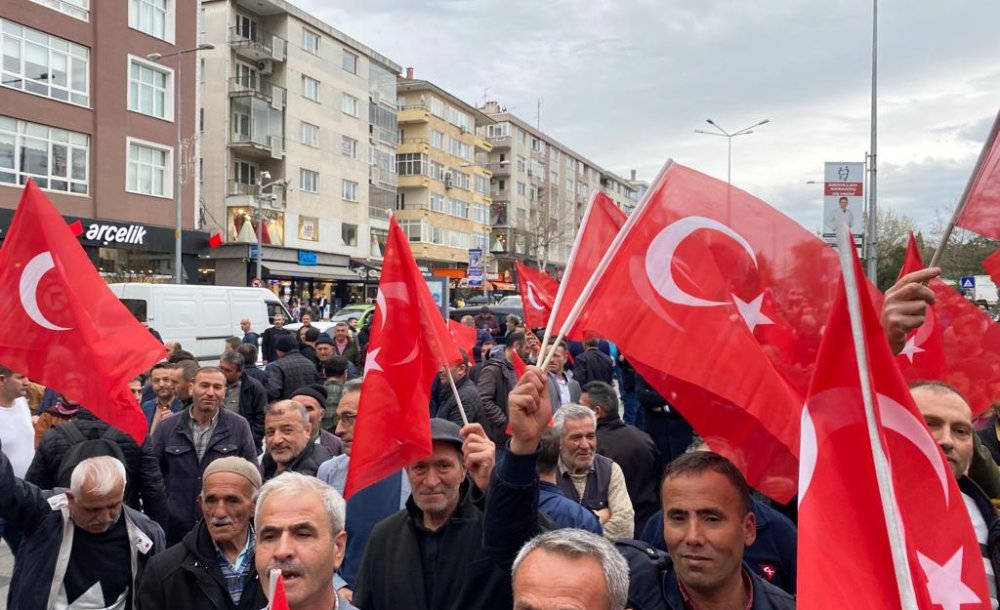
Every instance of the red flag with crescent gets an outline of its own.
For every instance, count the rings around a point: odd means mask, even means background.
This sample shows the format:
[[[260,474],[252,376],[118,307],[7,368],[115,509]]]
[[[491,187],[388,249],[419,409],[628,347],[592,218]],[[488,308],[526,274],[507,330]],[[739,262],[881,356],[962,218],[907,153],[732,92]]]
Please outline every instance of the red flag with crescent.
[[[938,322],[934,306],[929,306],[926,311],[925,321],[920,327],[910,332],[903,348],[895,359],[907,381],[928,380],[944,380],[946,376],[946,369],[941,328]],[[925,267],[915,238],[911,231],[905,258],[897,280],[910,273],[920,270]]]
[[[956,221],[956,225],[993,239],[1000,239],[1000,136],[1000,113],[998,113],[963,196],[962,209]]]
[[[586,209],[571,255],[559,286],[559,291],[564,293],[558,311],[554,311],[554,330],[558,333],[604,255],[627,219],[625,213],[604,193],[595,190]],[[578,323],[565,335],[571,339],[583,341],[586,337]]]
[[[609,250],[609,262],[574,328],[592,331],[615,343],[641,375],[675,406],[712,449],[732,459],[756,488],[783,503],[794,496],[797,478],[798,416],[814,366],[822,325],[828,313],[839,272],[835,252],[797,223],[748,193],[670,161],[645,198],[633,212]]]
[[[515,262],[518,286],[522,301],[525,323],[528,328],[544,328],[548,321],[560,284],[543,272],[524,265],[519,262]]]
[[[476,328],[464,325],[454,320],[448,320],[448,328],[457,346],[465,351],[470,361],[472,363],[474,354],[477,337]]]
[[[461,356],[411,252],[408,239],[395,220],[391,218],[368,347],[345,493],[346,498],[432,452],[428,403],[433,379],[443,365],[461,361]]]
[[[991,606],[982,556],[961,491],[949,466],[912,399],[906,383],[894,361],[868,290],[858,290],[867,364],[868,378],[876,435],[869,432],[845,289],[842,282],[822,341],[815,374],[801,418],[797,605],[800,610],[843,608],[986,610]],[[881,487],[875,469],[874,450],[885,453],[889,469]],[[891,549],[887,513],[899,519],[896,562]],[[910,590],[910,603],[902,602],[900,590]],[[854,253],[854,276],[861,278],[861,270]],[[904,564],[910,574],[896,573]]]
[[[146,419],[129,388],[129,382],[167,355],[164,346],[144,327],[109,289],[60,214],[34,182],[29,179],[0,252],[0,282],[7,287],[0,295],[0,363],[79,403],[104,421],[130,435],[140,444],[144,441],[147,427]]]

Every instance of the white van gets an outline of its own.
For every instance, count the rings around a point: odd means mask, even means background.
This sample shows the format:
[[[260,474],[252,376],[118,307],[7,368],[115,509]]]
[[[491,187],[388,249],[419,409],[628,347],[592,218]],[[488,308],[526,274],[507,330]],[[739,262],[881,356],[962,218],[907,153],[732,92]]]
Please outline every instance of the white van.
[[[261,333],[270,326],[274,315],[281,312],[287,321],[292,318],[278,297],[265,288],[139,283],[109,284],[111,290],[139,320],[146,320],[151,328],[159,332],[164,342],[171,340],[179,342],[184,350],[191,352],[203,366],[216,365],[224,347],[224,340],[231,336],[243,337],[240,320],[249,317],[254,332]]]

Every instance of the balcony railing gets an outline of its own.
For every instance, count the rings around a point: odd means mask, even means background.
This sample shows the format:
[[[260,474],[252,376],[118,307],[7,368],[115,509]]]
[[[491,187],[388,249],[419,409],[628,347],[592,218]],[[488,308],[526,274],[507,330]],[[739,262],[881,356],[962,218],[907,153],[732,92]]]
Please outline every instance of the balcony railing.
[[[229,31],[229,44],[239,55],[257,60],[264,60],[268,59],[281,62],[285,61],[286,57],[287,43],[283,38],[258,29],[252,29],[249,33],[242,27],[233,26]]]

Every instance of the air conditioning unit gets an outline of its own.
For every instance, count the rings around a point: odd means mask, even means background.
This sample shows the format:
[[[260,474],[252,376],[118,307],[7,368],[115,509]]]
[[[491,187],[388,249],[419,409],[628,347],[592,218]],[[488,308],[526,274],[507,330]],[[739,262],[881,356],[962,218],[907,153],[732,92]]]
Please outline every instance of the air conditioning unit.
[[[445,176],[444,183],[446,189],[451,189],[453,185],[453,180],[451,175],[450,174],[446,174]]]
[[[273,74],[274,64],[273,60],[262,60],[257,62],[257,67],[259,71],[262,75],[269,75]]]

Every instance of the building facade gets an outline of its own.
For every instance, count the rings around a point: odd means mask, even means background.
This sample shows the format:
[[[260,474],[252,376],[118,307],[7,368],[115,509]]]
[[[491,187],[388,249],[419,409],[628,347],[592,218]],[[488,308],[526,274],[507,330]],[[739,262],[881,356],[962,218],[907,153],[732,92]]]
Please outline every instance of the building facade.
[[[0,31],[3,59],[0,75],[0,237],[5,235],[27,179],[33,179],[66,218],[83,222],[82,245],[107,281],[171,281],[174,276],[175,194],[178,169],[181,177],[182,261],[185,282],[210,281],[211,274],[199,264],[199,254],[207,251],[207,233],[196,231],[195,204],[197,197],[195,130],[198,87],[196,54],[197,36],[198,3],[194,0],[133,0],[99,3],[94,0],[6,0],[0,4]]]
[[[223,233],[225,245],[213,251],[218,284],[245,285],[256,277],[281,292],[307,299],[324,298],[337,305],[373,297],[374,282],[365,283],[365,263],[377,266],[387,230],[387,212],[394,202],[396,138],[395,76],[401,68],[374,51],[283,0],[202,0],[203,40],[217,42],[214,50],[203,54],[205,90],[202,100],[203,205],[206,226]]]
[[[408,236],[417,263],[434,275],[450,277],[454,288],[466,277],[470,249],[485,250],[489,231],[490,183],[495,166],[477,162],[477,157],[488,155],[493,147],[477,131],[494,122],[479,110],[429,82],[414,79],[412,69],[408,69],[406,77],[399,80],[397,89],[401,143],[397,152],[397,169],[399,180],[396,208],[397,219]]]
[[[487,165],[493,169],[489,254],[501,281],[512,281],[514,262],[529,263],[557,275],[565,268],[588,201],[593,190],[605,191],[626,213],[635,207],[637,199],[635,189],[625,180],[606,170],[506,110],[496,102],[487,102],[481,110],[496,122],[485,126],[481,132],[494,149],[488,155]]]

